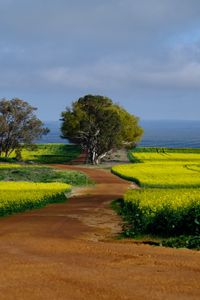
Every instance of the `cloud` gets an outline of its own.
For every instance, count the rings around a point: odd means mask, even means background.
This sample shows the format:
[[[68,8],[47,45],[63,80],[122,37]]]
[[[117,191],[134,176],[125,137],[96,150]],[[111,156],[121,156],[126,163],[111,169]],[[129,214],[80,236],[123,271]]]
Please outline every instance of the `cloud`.
[[[191,51],[187,48],[172,49],[166,58],[165,62],[153,60],[127,62],[109,58],[100,60],[89,64],[80,64],[77,66],[53,66],[41,68],[34,68],[31,70],[25,68],[23,71],[13,70],[11,67],[0,74],[0,84],[1,88],[7,88],[20,87],[33,90],[36,88],[63,90],[67,92],[68,89],[97,89],[100,91],[109,90],[119,90],[136,88],[145,89],[152,88],[159,89],[163,88],[180,89],[200,89],[200,63],[198,55],[200,48],[192,44]],[[194,49],[194,55],[190,54]]]
[[[131,39],[138,42],[146,40],[153,36],[159,38],[163,35],[177,33],[181,31],[190,29],[199,20],[200,5],[199,1],[191,0],[189,3],[188,0],[168,0],[164,1],[156,0],[109,0],[111,1],[87,0],[83,1],[77,0],[71,1],[57,0],[59,1],[48,0],[48,2],[44,0],[19,0],[17,1],[1,1],[0,33],[4,36],[6,34],[9,39],[24,41],[35,42],[36,40],[45,41],[50,38],[55,41],[69,38],[82,41],[105,41],[109,43],[110,39],[116,43],[119,40],[127,42]]]
[[[144,89],[151,88],[159,89],[163,88],[180,89],[200,89],[200,62],[187,60],[184,60],[184,54],[178,64],[173,56],[171,60],[167,60],[165,64],[163,63],[156,64],[154,60],[145,64],[143,62],[130,64],[126,63],[100,61],[91,65],[83,65],[76,68],[64,67],[57,67],[44,70],[40,76],[47,85],[54,85],[60,88],[68,89],[69,88],[74,88],[79,89],[83,88],[103,90],[107,88],[108,84],[110,89],[118,90],[126,88],[128,89],[135,88],[140,88]]]
[[[196,0],[100,0],[76,0],[72,1],[64,0],[34,0],[0,0],[0,64],[1,68],[0,77],[0,86],[3,91],[9,91],[16,95],[20,91],[24,91],[31,97],[37,91],[38,95],[42,93],[48,95],[69,93],[74,94],[92,91],[108,95],[116,95],[125,93],[130,99],[136,90],[145,95],[158,92],[164,96],[169,89],[174,96],[174,101],[181,101],[176,98],[177,91],[184,96],[193,89],[198,98],[200,71],[200,1]],[[153,96],[149,101],[154,101]],[[144,96],[141,101],[145,102]]]

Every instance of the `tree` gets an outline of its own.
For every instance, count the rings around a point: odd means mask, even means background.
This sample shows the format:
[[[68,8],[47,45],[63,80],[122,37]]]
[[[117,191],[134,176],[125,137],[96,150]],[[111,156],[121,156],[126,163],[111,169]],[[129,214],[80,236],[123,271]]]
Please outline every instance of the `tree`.
[[[72,108],[66,108],[66,111],[62,112],[61,117],[62,124],[61,129],[63,138],[67,138],[72,142],[80,145],[87,153],[87,162],[97,165],[106,154],[114,149],[118,149],[124,147],[130,147],[134,146],[136,142],[140,140],[143,132],[142,128],[138,125],[139,119],[133,115],[129,114],[124,108],[114,103],[111,99],[101,96],[87,95],[80,98],[76,101],[72,103]]]
[[[9,157],[14,150],[19,158],[23,146],[32,145],[35,139],[36,139],[47,133],[49,130],[43,127],[43,123],[38,119],[34,113],[37,109],[33,107],[26,102],[17,98],[9,100],[5,99],[0,99],[0,157],[2,156]]]

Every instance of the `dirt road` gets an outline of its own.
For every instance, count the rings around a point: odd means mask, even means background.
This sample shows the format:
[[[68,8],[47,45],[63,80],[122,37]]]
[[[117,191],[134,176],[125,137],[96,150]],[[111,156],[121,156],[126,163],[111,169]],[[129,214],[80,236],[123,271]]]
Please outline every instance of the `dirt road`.
[[[137,245],[128,241],[116,241],[111,238],[120,230],[120,220],[109,207],[110,201],[121,196],[130,184],[118,178],[106,171],[80,168],[97,182],[96,186],[83,191],[78,190],[67,203],[49,205],[45,208],[0,219],[0,256],[1,260],[0,281],[0,300],[30,300],[34,299],[61,300],[99,300],[105,299],[112,300],[131,299],[188,300],[200,299],[200,252],[188,250],[176,250],[145,245]],[[62,168],[79,169],[76,167],[60,166]]]

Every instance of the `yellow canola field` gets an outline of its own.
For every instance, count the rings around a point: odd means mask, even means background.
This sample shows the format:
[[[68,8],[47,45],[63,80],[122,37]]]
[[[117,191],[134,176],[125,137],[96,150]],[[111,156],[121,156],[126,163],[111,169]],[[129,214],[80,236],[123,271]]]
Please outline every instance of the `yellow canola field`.
[[[160,188],[193,187],[200,187],[200,174],[198,170],[199,166],[195,165],[186,165],[176,164],[178,165],[168,163],[162,164],[138,163],[134,164],[114,166],[112,169],[114,173],[127,179],[135,181],[140,183],[142,187],[156,187]]]
[[[167,163],[184,164],[182,163],[188,164],[186,163],[192,164],[196,164],[200,163],[200,153],[173,153],[167,152],[163,153],[147,152],[133,152],[132,155],[137,159],[143,161],[141,162],[158,163],[164,163],[169,162]]]
[[[11,164],[5,163],[0,163],[0,169],[15,168],[20,168],[23,166],[19,164],[13,164],[9,163]]]
[[[135,158],[141,161],[141,163],[133,163],[131,164],[114,166],[112,170],[114,173],[129,180],[132,180],[140,183],[142,187],[172,188],[191,187],[195,188],[200,187],[200,154],[194,153],[147,153],[143,152],[141,153],[133,153]]]
[[[44,168],[44,166],[40,165],[35,165],[37,164],[31,165],[27,164],[23,164],[7,163],[0,163],[0,169],[9,169],[24,168]],[[50,168],[47,166],[45,166],[45,168]]]
[[[200,194],[199,190],[200,186],[200,154],[196,153],[160,153],[142,152],[133,154],[137,162],[140,160],[140,163],[135,163],[115,166],[112,169],[113,172],[123,178],[134,181],[140,184],[143,189],[135,190],[129,190],[124,196],[124,202],[122,203],[121,210],[129,224],[127,231],[127,235],[148,234],[164,237],[186,235],[199,236],[200,230]]]
[[[64,194],[66,192],[70,192],[71,186],[67,184],[63,183],[43,183],[21,182],[0,182],[0,216],[11,214],[15,212],[22,211],[34,208],[41,207],[50,202],[58,202],[63,200],[66,198]]]
[[[178,210],[179,208],[183,209],[194,204],[194,206],[200,205],[200,194],[198,189],[190,189],[184,188],[186,189],[168,189],[167,191],[164,189],[148,189],[134,190],[130,190],[125,194],[124,199],[125,201],[135,203],[133,202],[138,202],[140,209],[147,209],[153,213],[154,213],[165,208],[165,207],[169,207],[174,210]]]
[[[153,162],[161,160],[166,160],[179,162],[186,161],[200,161],[200,153],[187,153],[169,152],[160,153],[152,152],[132,152],[132,155],[137,158],[145,161],[149,161]]]

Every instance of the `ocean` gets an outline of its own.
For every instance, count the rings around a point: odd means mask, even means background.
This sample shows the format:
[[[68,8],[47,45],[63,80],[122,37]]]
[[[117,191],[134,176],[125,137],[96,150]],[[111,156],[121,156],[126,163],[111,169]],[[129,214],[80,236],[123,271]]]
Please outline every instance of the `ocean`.
[[[142,146],[166,147],[179,148],[200,148],[200,121],[142,121],[141,124],[144,129],[144,135],[140,144]]]
[[[145,121],[141,121],[141,125],[144,129],[144,134],[142,139],[139,146],[154,147],[160,147],[183,148],[200,148],[200,121]],[[38,141],[38,143],[70,143],[65,139],[60,138],[60,122],[55,121],[53,122],[45,122],[45,126],[46,126],[50,129],[50,133]]]

